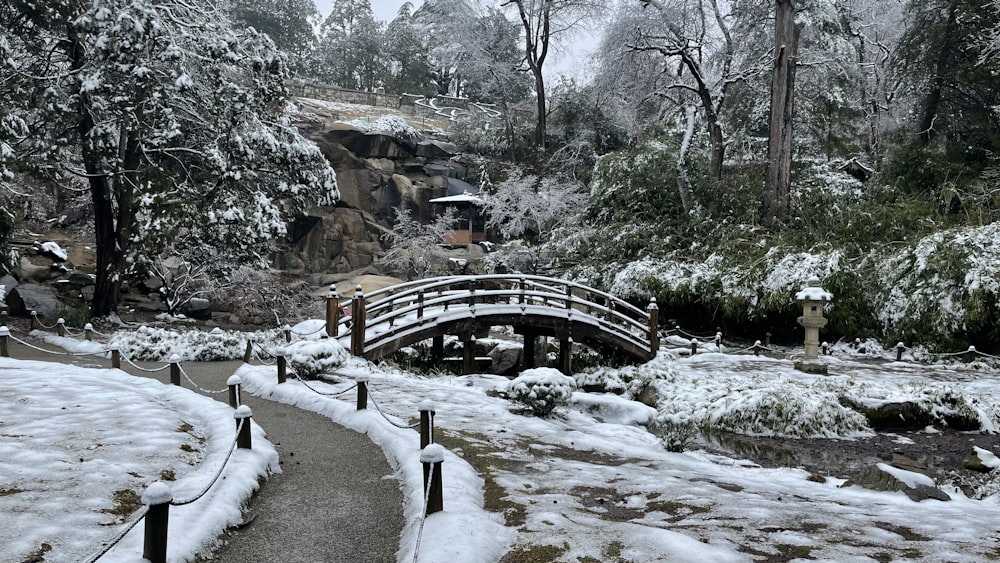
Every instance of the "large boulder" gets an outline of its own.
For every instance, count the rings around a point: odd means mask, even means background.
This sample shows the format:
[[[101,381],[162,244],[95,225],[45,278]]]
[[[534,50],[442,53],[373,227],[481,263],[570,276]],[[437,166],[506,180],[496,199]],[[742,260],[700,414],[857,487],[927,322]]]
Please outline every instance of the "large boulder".
[[[10,291],[6,297],[6,302],[9,308],[9,315],[29,317],[31,311],[35,311],[40,317],[53,318],[58,314],[60,303],[53,289],[49,287],[36,284],[22,284]]]
[[[416,142],[381,133],[363,131],[345,124],[336,124],[321,136],[329,142],[340,144],[355,155],[363,156],[367,158],[379,158],[400,159],[415,155],[416,151]]]
[[[937,487],[933,478],[929,476],[925,468],[907,457],[894,454],[888,461],[864,468],[843,484],[841,487],[858,486],[872,490],[889,492],[900,491],[907,495],[911,500],[918,502],[929,499],[945,501],[951,500],[949,495]]]

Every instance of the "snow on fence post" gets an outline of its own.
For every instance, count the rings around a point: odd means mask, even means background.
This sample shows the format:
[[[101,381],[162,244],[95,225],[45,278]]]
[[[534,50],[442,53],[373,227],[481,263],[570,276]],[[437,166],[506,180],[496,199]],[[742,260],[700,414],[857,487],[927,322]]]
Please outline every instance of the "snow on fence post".
[[[94,329],[93,324],[87,322],[84,326],[84,337],[86,341],[93,341],[93,335]]]
[[[352,317],[351,352],[353,356],[364,356],[364,342],[366,319],[366,310],[364,300],[364,293],[361,285],[357,285],[352,304]]]
[[[66,337],[66,329],[65,322],[64,318],[59,317],[57,321],[56,327],[58,336],[62,337]]]
[[[822,353],[824,356],[832,354],[831,353],[830,347],[828,343],[828,342],[825,341],[821,343],[821,347]]]
[[[8,326],[8,312],[4,306],[4,302],[0,301],[0,326]]]
[[[277,380],[279,384],[285,383],[287,379],[287,360],[285,356],[286,352],[285,348],[277,348],[275,351],[277,370]]]
[[[282,328],[284,335],[286,343],[291,343],[292,335],[291,325],[285,324]]]
[[[244,363],[250,363],[252,357],[253,351],[252,346],[253,348],[253,342],[252,338],[248,338],[245,349],[243,360]]]
[[[896,346],[896,360],[897,362],[902,361],[902,357],[905,347],[904,343],[902,342],[898,342]]]
[[[443,493],[441,471],[441,467],[444,460],[444,450],[439,444],[430,444],[421,450],[420,461],[423,466],[423,474],[424,492],[427,499],[424,516],[443,511]]]
[[[117,369],[121,369],[121,354],[120,350],[116,345],[110,348],[112,364],[112,368]]]
[[[168,485],[159,481],[150,484],[145,490],[141,497],[141,501],[148,507],[145,519],[143,558],[151,563],[166,563],[168,522],[169,518],[169,507],[174,497]]]
[[[420,403],[418,407],[420,416],[420,449],[422,450],[434,442],[434,435],[433,420],[435,413],[435,406],[432,401],[426,400]]]
[[[240,405],[234,412],[234,417],[239,433],[237,437],[237,447],[240,449],[251,449],[251,434],[250,430],[251,424],[252,412],[249,406],[245,405]]]
[[[975,345],[970,345],[967,351],[966,361],[971,363],[975,360],[977,352]]]
[[[6,357],[10,357],[9,350],[9,344],[10,330],[5,324],[2,326],[0,326],[0,356]]]
[[[717,348],[717,351],[721,351],[722,341],[722,332],[717,330],[714,342]]]
[[[339,336],[339,318],[340,314],[339,305],[339,300],[336,288],[336,284],[331,284],[328,293],[326,300],[326,333],[328,337],[333,338]]]
[[[37,330],[38,326],[37,312],[33,310],[30,313],[30,330]]]
[[[237,375],[232,375],[227,380],[229,404],[234,409],[240,407],[240,394],[241,378]]]
[[[169,358],[170,368],[170,379],[172,384],[177,386],[181,386],[180,375],[180,357],[178,354],[174,354]]]
[[[659,322],[658,319],[658,307],[655,296],[650,298],[650,301],[647,307],[649,335],[650,356],[654,358],[659,349],[660,345],[658,329]]]
[[[698,345],[699,343],[697,338],[692,338],[690,344],[690,350],[691,356],[693,356],[697,354],[698,350]]]
[[[760,340],[756,340],[752,348],[755,356],[759,356],[760,354],[762,345]]]

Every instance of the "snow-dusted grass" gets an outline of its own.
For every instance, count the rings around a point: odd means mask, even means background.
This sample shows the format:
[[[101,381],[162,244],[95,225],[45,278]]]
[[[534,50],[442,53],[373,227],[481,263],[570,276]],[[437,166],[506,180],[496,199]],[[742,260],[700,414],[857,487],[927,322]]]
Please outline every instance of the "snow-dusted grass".
[[[0,534],[0,561],[28,561],[35,554],[47,561],[82,561],[99,550],[103,542],[111,538],[136,507],[126,502],[138,498],[151,483],[164,480],[178,500],[194,496],[213,478],[236,439],[232,408],[184,389],[106,369],[97,369],[0,358],[0,514],[4,514]],[[242,521],[241,507],[258,486],[258,478],[278,470],[278,454],[255,423],[252,427],[253,450],[235,450],[223,476],[201,501],[171,509],[169,530],[171,561],[182,561],[211,550],[223,530]],[[143,526],[136,526],[101,562],[136,561],[142,552]]]

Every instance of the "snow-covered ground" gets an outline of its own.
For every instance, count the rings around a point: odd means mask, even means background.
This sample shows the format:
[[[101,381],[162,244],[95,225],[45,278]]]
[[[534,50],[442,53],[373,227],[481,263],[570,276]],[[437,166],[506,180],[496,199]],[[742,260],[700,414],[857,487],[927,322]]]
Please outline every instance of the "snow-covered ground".
[[[1000,378],[995,370],[830,358],[830,376],[797,373],[789,360],[710,353],[687,358],[664,353],[645,366],[595,372],[584,377],[616,381],[629,388],[644,382],[654,384],[662,401],[655,409],[613,394],[574,393],[572,403],[549,418],[536,418],[501,395],[510,382],[498,376],[423,377],[350,359],[338,369],[340,384],[309,383],[314,389],[329,393],[348,388],[357,377],[370,379],[370,396],[393,421],[405,426],[416,421],[422,401],[435,403],[437,440],[448,449],[443,467],[445,510],[420,523],[423,498],[416,431],[389,425],[373,406],[366,412],[355,412],[353,391],[338,397],[322,396],[294,379],[278,386],[272,367],[246,365],[238,370],[246,391],[315,411],[368,435],[385,450],[404,487],[406,521],[398,561],[411,562],[419,539],[419,561],[493,562],[509,550],[529,552],[540,561],[732,561],[814,559],[837,561],[983,561],[1000,551],[998,497],[970,500],[955,485],[939,484],[952,500],[914,502],[904,495],[844,486],[842,477],[819,478],[800,468],[771,468],[698,450],[672,453],[642,425],[655,421],[728,421],[760,434],[861,436],[871,432],[832,405],[841,392],[867,404],[904,399],[933,402],[939,397],[957,398],[992,431],[1000,415]],[[226,406],[188,410],[188,402],[212,401],[110,370],[91,371],[0,359],[1,421],[0,475],[27,475],[7,488],[37,491],[28,503],[24,492],[0,495],[0,511],[18,516],[0,539],[0,561],[18,557],[72,528],[72,534],[55,546],[49,560],[73,560],[99,546],[114,518],[100,512],[116,489],[145,487],[166,464],[177,469],[179,483],[196,490],[198,476],[213,473],[213,458],[232,441],[232,420],[202,413],[231,411]],[[168,443],[184,443],[186,434],[174,436],[181,420],[206,430],[202,464],[186,469],[193,456],[178,449],[174,460],[146,460],[143,440],[128,441],[132,433],[121,433],[122,453],[104,454],[112,441],[35,412],[77,413],[85,390],[103,404],[136,404],[142,396],[167,413],[130,414],[116,407],[90,408],[85,428],[131,428],[134,419],[148,420]],[[95,460],[94,449],[109,463],[75,478],[86,483],[110,483],[83,495],[52,471],[78,458]],[[39,463],[44,448],[23,447],[30,435],[47,435],[57,451],[53,462]],[[274,463],[269,449],[246,465],[251,477]],[[241,497],[219,494],[211,512],[237,509]],[[107,556],[124,560],[127,546],[139,554],[135,540]],[[61,395],[53,381],[66,378],[75,387]],[[126,457],[139,467],[121,470]],[[38,402],[47,409],[21,406]]]

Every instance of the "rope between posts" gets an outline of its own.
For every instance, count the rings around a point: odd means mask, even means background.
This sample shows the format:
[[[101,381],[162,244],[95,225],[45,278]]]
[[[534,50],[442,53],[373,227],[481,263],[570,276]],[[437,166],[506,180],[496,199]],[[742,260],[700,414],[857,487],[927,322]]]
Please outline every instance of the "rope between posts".
[[[56,323],[50,326],[45,324],[38,318],[37,313],[36,315],[32,315],[32,316],[35,320],[42,328],[49,329],[53,329],[59,324],[57,323]]]
[[[413,563],[417,563],[422,539],[422,535],[426,518],[427,506],[428,508],[431,488],[431,484],[433,480],[434,470],[436,464],[431,462],[427,482],[427,490],[425,491],[424,502],[424,508],[419,527],[415,546]]]
[[[378,413],[390,424],[398,428],[403,429],[413,429],[419,427],[419,422],[412,425],[402,425],[391,420],[388,417],[382,410],[379,406],[373,395],[370,393],[371,389],[369,385],[369,398]]]
[[[158,368],[150,369],[144,368],[136,364],[129,358],[123,355],[122,358],[129,364],[135,368],[139,370],[144,372],[151,373],[158,372],[168,368],[170,365],[169,363],[162,366]]]
[[[86,559],[84,563],[92,563],[98,560],[108,552],[124,538],[146,515],[149,507],[145,505],[131,516],[130,520],[126,522],[123,528],[110,540],[104,543],[104,547],[98,552]]]
[[[233,453],[237,447],[239,436],[244,424],[246,424],[248,419],[241,419],[236,431],[236,437],[234,437],[232,445],[227,454],[225,459],[222,463],[212,480],[196,495],[188,499],[181,501],[171,501],[170,505],[177,506],[181,506],[195,502],[205,495],[218,480],[221,476]]]
[[[254,357],[263,364],[268,365],[274,365],[276,362],[276,360],[272,361],[268,361],[264,359],[257,353],[257,349],[259,349],[265,354],[269,355],[273,357],[273,355],[268,352],[255,342],[253,342],[252,352]]]
[[[74,331],[74,330],[64,325],[64,331],[65,329],[67,335],[72,336],[78,336],[83,335],[84,331],[82,330],[78,331]]]
[[[674,330],[678,333],[687,337],[696,339],[701,340],[714,340],[717,334],[713,334],[709,336],[699,336],[688,332],[677,326]]]
[[[298,378],[299,381],[308,389],[319,395],[333,397],[342,395],[356,388],[359,385],[356,383],[345,389],[337,392],[332,393],[328,393],[322,392],[314,388],[307,383],[304,379]]]
[[[191,385],[200,391],[207,394],[220,394],[228,392],[228,386],[221,390],[215,391],[204,389],[191,379],[180,363],[177,363],[180,372]]]
[[[302,337],[303,336],[310,336],[318,333],[326,329],[326,325],[325,323],[317,329],[311,332],[305,333],[295,331],[290,329],[289,332],[291,334]]]

